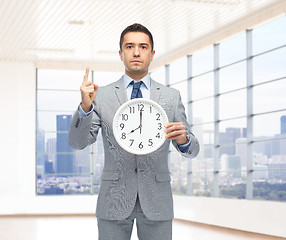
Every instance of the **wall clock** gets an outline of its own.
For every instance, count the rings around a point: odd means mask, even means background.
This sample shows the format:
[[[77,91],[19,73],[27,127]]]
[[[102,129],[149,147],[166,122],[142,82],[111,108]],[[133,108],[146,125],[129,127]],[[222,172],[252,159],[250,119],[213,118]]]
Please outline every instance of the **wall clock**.
[[[133,154],[140,155],[148,154],[160,148],[164,144],[165,140],[164,124],[168,123],[168,118],[166,113],[162,107],[157,103],[151,100],[147,99],[140,98],[136,98],[128,101],[121,105],[115,114],[113,121],[113,132],[116,140],[121,147],[127,151]]]

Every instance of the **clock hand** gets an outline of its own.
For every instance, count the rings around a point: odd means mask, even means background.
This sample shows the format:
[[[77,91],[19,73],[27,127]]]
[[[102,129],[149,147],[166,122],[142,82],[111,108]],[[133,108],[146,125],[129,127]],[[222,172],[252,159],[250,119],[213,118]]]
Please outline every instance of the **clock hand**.
[[[135,132],[136,130],[140,128],[141,130],[141,124],[140,126],[133,130],[129,133],[128,134]]]
[[[141,135],[142,127],[142,111],[140,111],[140,123],[139,127],[138,127],[135,129],[131,130],[131,132],[127,134],[130,134],[136,131],[138,129],[140,129],[140,133]]]
[[[142,111],[140,111],[140,126],[139,124],[140,129],[140,133],[141,135],[142,127]]]

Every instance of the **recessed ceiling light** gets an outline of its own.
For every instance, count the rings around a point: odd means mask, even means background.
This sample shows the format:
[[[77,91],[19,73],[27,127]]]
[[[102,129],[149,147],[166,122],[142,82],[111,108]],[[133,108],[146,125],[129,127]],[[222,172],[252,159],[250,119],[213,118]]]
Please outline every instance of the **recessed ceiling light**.
[[[96,54],[109,55],[116,55],[119,53],[117,51],[107,50],[100,50],[96,52]]]
[[[140,3],[144,1],[142,0],[105,0],[105,2],[116,3]],[[103,0],[88,0],[91,2],[100,2]]]
[[[51,48],[29,48],[31,49],[26,49],[25,52],[30,53],[57,53],[68,54],[72,54],[74,53],[74,49],[67,49]]]
[[[82,20],[71,20],[67,23],[69,24],[74,25],[83,25],[85,22]]]
[[[236,5],[235,6],[240,4],[241,0],[172,0],[170,1],[175,2],[188,3],[199,4],[212,5],[217,5],[232,6]]]

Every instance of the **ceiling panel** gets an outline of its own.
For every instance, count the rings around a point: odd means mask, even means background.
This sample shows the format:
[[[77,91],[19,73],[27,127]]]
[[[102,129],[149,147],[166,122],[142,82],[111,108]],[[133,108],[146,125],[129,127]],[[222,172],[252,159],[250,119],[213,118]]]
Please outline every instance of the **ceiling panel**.
[[[201,48],[204,44],[198,45],[197,43],[211,37],[217,32],[221,32],[225,29],[226,34],[220,36],[225,37],[234,33],[229,31],[230,27],[237,25],[243,20],[256,16],[260,17],[264,11],[269,11],[268,18],[272,17],[280,12],[285,14],[286,5],[284,0],[157,0],[24,0],[0,0],[0,61],[34,62],[36,66],[45,67],[61,67],[80,68],[84,65],[88,65],[97,70],[106,70],[123,68],[118,56],[118,44],[120,34],[125,27],[136,22],[141,23],[149,28],[154,37],[156,54],[153,65],[157,66],[171,62],[181,55],[185,55],[197,48],[190,48],[195,43]]]

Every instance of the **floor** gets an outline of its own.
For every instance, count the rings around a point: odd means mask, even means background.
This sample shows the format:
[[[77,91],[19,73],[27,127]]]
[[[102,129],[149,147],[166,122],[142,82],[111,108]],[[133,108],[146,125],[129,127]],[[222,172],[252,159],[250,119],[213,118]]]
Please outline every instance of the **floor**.
[[[81,239],[86,240],[97,240],[97,222],[95,217],[91,216],[20,216],[6,217],[2,216],[0,219],[0,240],[58,240],[77,240]],[[173,225],[173,240],[281,240],[286,238],[281,238],[228,229],[196,223],[179,220],[174,220]],[[132,236],[131,240],[137,240],[137,234],[135,224],[134,224]]]

